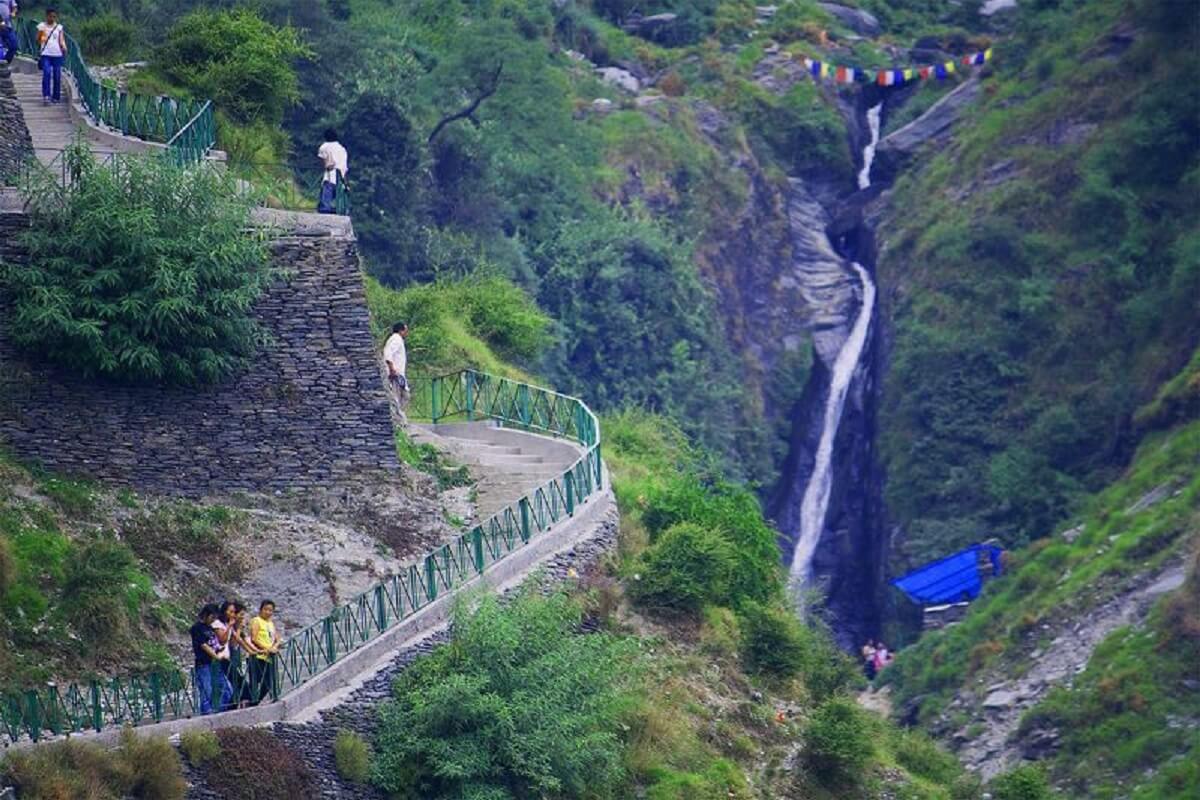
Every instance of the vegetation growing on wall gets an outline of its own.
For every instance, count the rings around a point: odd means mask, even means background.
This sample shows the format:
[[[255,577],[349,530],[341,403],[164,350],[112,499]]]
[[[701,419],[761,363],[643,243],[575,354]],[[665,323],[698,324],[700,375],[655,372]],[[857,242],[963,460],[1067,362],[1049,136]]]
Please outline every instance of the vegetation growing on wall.
[[[31,226],[19,236],[30,260],[24,264],[0,264],[0,286],[12,302],[6,335],[16,346],[84,377],[136,384],[209,384],[225,379],[244,365],[260,344],[261,333],[250,312],[270,276],[265,233],[248,231],[251,200],[234,191],[233,186],[213,170],[184,170],[163,158],[130,156],[109,162],[99,160],[80,144],[63,153],[64,167],[73,177],[64,191],[59,174],[36,173],[27,191]]]

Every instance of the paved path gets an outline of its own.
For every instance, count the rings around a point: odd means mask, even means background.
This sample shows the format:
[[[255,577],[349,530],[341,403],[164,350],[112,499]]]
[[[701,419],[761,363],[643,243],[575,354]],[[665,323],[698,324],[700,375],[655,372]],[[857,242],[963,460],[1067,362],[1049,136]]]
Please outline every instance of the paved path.
[[[476,483],[476,521],[485,520],[520,497],[530,493],[567,469],[583,453],[580,448],[565,442],[489,426],[483,423],[432,426],[413,425],[409,430],[414,441],[431,444],[448,453],[452,459],[467,466]]]
[[[75,102],[76,92],[73,81],[64,69],[62,84],[62,100],[59,104],[44,105],[41,89],[41,74],[32,60],[18,57],[11,67],[11,78],[37,156],[43,165],[50,166],[63,150],[72,144],[81,132],[95,154],[102,156],[118,152],[142,152],[149,146],[146,142],[112,132],[102,133],[90,125],[82,124],[83,113],[81,108],[76,108],[73,115],[71,104]]]

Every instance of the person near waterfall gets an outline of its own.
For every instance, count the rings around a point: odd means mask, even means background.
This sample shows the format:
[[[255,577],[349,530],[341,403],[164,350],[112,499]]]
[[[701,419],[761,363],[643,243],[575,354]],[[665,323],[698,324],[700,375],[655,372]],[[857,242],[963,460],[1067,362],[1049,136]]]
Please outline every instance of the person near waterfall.
[[[393,414],[397,423],[404,426],[407,422],[406,411],[411,395],[407,379],[407,356],[406,339],[410,331],[407,323],[400,321],[392,325],[392,332],[385,343],[383,351],[383,358],[387,371],[389,392]]]

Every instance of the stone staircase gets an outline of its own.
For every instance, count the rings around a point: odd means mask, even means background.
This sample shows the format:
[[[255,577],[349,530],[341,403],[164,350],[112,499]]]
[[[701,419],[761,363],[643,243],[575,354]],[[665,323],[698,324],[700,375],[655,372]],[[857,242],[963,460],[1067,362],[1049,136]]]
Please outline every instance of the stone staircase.
[[[466,465],[476,484],[476,521],[488,518],[518,498],[528,494],[563,472],[583,454],[583,448],[571,443],[497,427],[485,421],[448,425],[410,425],[410,436],[416,442],[430,444],[447,453],[454,461]]]
[[[93,126],[84,123],[82,109],[72,109],[76,99],[76,89],[70,76],[64,71],[62,82],[62,102],[49,105],[43,103],[41,88],[41,75],[35,63],[25,58],[17,58],[11,66],[11,80],[37,157],[42,164],[49,167],[64,149],[71,145],[80,134],[94,153],[101,157],[118,152],[142,152],[148,145],[139,140],[106,132],[102,135]]]

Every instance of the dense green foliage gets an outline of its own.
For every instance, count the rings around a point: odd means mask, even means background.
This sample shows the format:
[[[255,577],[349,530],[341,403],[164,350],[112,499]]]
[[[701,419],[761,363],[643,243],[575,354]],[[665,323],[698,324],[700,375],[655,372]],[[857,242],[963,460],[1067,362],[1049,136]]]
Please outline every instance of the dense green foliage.
[[[381,344],[390,333],[393,323],[404,321],[411,331],[406,342],[411,376],[435,376],[468,367],[507,377],[522,378],[526,375],[511,365],[529,364],[548,347],[550,320],[517,285],[499,276],[472,275],[458,280],[447,279],[431,284],[413,285],[399,291],[390,289],[370,278],[367,282],[367,300],[371,315],[373,333]]]
[[[566,797],[610,797],[625,774],[621,760],[620,714],[633,673],[629,645],[606,633],[578,635],[582,609],[566,596],[527,592],[504,608],[492,597],[482,599],[472,612],[461,604],[455,612],[455,640],[405,671],[396,684],[394,698],[382,708],[375,775],[377,784],[397,797],[448,798],[517,798],[547,795]]]
[[[30,257],[29,264],[0,264],[0,285],[13,301],[7,336],[19,347],[81,375],[131,383],[199,384],[220,381],[242,366],[257,347],[261,334],[250,312],[270,276],[264,234],[248,232],[250,203],[214,170],[183,170],[158,157],[130,157],[104,164],[79,145],[64,154],[74,177],[64,192],[56,174],[39,175],[28,188],[31,227],[19,236]]]
[[[211,99],[219,110],[241,123],[256,121],[278,126],[286,109],[300,99],[299,82],[292,63],[310,54],[294,28],[273,26],[252,11],[245,9],[222,11],[199,9],[173,22],[155,51],[152,66],[157,73],[196,96]]]
[[[828,782],[845,785],[858,783],[864,766],[870,761],[875,748],[864,713],[852,699],[833,699],[820,706],[813,714],[805,730],[805,757],[812,770]]]
[[[988,785],[994,800],[1049,800],[1051,792],[1046,776],[1040,768],[1034,765],[1023,765],[999,776]]]
[[[1171,4],[1109,0],[1101,3],[1042,3],[1022,10],[989,79],[981,106],[964,121],[955,150],[943,152],[898,183],[892,247],[879,264],[885,283],[905,285],[896,309],[896,344],[882,412],[883,447],[889,475],[889,508],[908,529],[909,555],[921,560],[993,534],[1014,546],[1047,534],[1091,494],[1118,476],[1144,431],[1133,425],[1133,413],[1191,358],[1200,332],[1200,227],[1200,92],[1191,78],[1200,31],[1167,9]],[[1133,17],[1145,17],[1129,48],[1106,49],[1112,28]]]
[[[141,738],[130,729],[122,733],[119,747],[112,751],[98,744],[71,741],[47,744],[36,748],[7,754],[0,765],[0,774],[16,785],[22,800],[127,800],[183,800],[187,789],[178,755],[165,738]]]
[[[216,760],[221,755],[221,745],[214,731],[208,730],[193,730],[180,733],[180,748],[191,765],[199,767]]]

